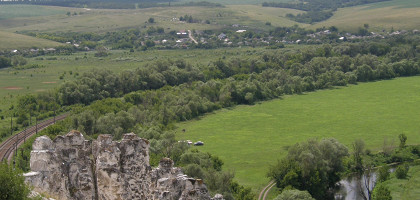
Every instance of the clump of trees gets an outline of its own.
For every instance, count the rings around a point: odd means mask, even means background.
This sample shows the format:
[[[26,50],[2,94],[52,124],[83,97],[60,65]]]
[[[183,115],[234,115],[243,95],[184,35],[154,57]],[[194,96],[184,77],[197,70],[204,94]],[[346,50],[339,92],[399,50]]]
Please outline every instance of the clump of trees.
[[[333,195],[330,191],[340,179],[339,173],[344,171],[343,160],[348,154],[348,148],[334,139],[324,139],[322,140],[309,140],[309,141],[296,144],[290,148],[286,157],[270,168],[268,175],[271,178],[276,181],[277,186],[281,189],[289,187],[301,190],[307,190],[311,195],[317,199],[329,199]]]
[[[11,60],[8,58],[4,56],[0,56],[0,68],[4,68],[12,66],[11,65]]]
[[[311,24],[317,22],[323,21],[333,16],[333,12],[331,11],[308,11],[308,12],[300,14],[294,15],[290,13],[286,14],[286,18],[287,17],[297,22]]]
[[[0,68],[4,68],[14,66],[16,67],[25,65],[27,64],[27,60],[23,57],[18,55],[14,56],[11,56],[13,57],[9,58],[5,56],[0,56]]]

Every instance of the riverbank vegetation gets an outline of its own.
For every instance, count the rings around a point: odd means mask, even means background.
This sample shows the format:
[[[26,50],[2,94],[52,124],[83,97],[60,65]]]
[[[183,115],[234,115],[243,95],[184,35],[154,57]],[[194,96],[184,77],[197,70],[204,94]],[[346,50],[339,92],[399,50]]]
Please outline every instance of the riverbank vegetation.
[[[314,199],[333,199],[337,188],[337,183],[343,178],[347,176],[355,176],[358,181],[354,189],[360,192],[359,197],[367,200],[392,199],[392,193],[386,183],[390,178],[407,179],[408,173],[411,165],[415,166],[419,164],[420,154],[420,145],[405,146],[407,138],[404,134],[400,134],[400,147],[390,147],[386,142],[384,145],[384,150],[378,153],[373,154],[365,146],[363,140],[356,140],[352,146],[352,151],[349,155],[349,149],[334,139],[310,140],[306,142],[298,143],[289,148],[287,156],[274,165],[270,167],[268,174],[269,177],[276,181],[277,186],[282,192],[287,192],[291,189],[296,189],[302,191],[307,191]],[[393,173],[390,174],[390,169],[389,165],[398,165]],[[377,175],[374,179],[373,171],[377,171]]]

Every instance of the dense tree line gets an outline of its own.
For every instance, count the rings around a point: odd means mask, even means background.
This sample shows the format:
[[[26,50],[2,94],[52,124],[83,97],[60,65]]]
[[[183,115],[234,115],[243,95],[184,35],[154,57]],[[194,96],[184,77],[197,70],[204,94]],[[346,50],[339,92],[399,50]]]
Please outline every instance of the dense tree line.
[[[158,89],[166,85],[171,86],[193,81],[204,80],[204,75],[198,68],[190,65],[181,60],[175,61],[159,61],[152,65],[147,65],[143,67],[139,68],[134,71],[125,71],[120,74],[116,74],[106,70],[95,70],[82,74],[77,81],[67,82],[62,86],[60,87],[59,92],[61,103],[65,105],[70,105],[80,103],[87,104],[93,101],[110,97],[118,97],[131,91],[144,90]]]
[[[308,11],[305,13],[296,15],[290,14],[285,15],[291,19],[298,22],[303,23],[311,23],[323,21],[333,16],[333,12],[338,8],[348,7],[353,6],[366,4],[379,2],[386,1],[390,0],[304,0],[306,1],[291,2],[286,3],[280,2],[281,3],[273,2],[266,2],[262,3],[262,7],[275,7],[297,9],[297,10]]]
[[[333,12],[331,11],[308,11],[308,12],[300,14],[295,15],[288,13],[290,14],[286,14],[286,18],[287,17],[295,21],[302,23],[312,24],[313,23],[323,21],[328,19],[333,16]]]
[[[263,8],[264,7],[275,7],[288,8],[306,11],[316,11],[331,10],[335,10],[338,8],[348,7],[353,6],[366,4],[379,2],[386,1],[390,1],[388,0],[305,0],[303,1],[302,1],[286,3],[266,2],[262,3]]]

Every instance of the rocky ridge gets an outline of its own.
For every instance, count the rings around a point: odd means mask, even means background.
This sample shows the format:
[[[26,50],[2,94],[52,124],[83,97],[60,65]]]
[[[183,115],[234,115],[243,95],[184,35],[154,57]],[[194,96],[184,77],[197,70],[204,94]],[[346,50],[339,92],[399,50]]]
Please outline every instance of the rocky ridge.
[[[40,193],[45,193],[54,198],[67,200],[74,199],[90,199],[94,200],[129,199],[171,200],[176,199],[182,200],[197,199],[201,200],[224,199],[219,195],[211,199],[207,189],[202,180],[190,178],[183,174],[180,168],[175,168],[172,160],[164,157],[157,168],[153,169],[149,164],[149,141],[140,138],[133,133],[125,134],[121,142],[113,141],[111,135],[99,135],[96,141],[87,141],[79,131],[72,131],[64,136],[59,136],[53,140],[45,136],[38,137],[33,144],[30,162],[31,172],[25,174],[25,181]]]

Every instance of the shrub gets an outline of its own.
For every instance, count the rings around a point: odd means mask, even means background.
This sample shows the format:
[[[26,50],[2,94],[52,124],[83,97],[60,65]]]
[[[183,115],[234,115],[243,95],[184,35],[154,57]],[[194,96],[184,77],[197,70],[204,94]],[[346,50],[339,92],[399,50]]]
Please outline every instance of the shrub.
[[[378,177],[377,181],[379,182],[383,182],[389,179],[390,175],[389,168],[389,166],[385,165],[381,167],[380,167],[378,171]]]
[[[376,186],[373,191],[372,198],[374,200],[392,200],[391,192],[388,187],[384,186],[383,184],[380,184]]]
[[[402,164],[404,165],[399,165],[396,170],[395,173],[396,177],[399,179],[404,179],[406,178],[408,173],[409,167],[407,164]]]
[[[0,56],[0,68],[4,68],[12,66],[11,65],[11,60],[9,58],[2,56]]]
[[[291,190],[285,190],[279,195],[274,199],[276,200],[314,200],[310,194],[306,191],[302,191],[294,189],[289,189]]]
[[[6,163],[7,162],[2,162],[0,165],[0,199],[16,200],[25,199],[29,193],[29,189],[27,187],[24,182],[24,178],[22,174],[19,170],[15,169],[11,166]]]

